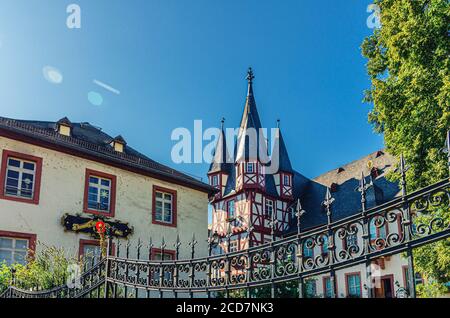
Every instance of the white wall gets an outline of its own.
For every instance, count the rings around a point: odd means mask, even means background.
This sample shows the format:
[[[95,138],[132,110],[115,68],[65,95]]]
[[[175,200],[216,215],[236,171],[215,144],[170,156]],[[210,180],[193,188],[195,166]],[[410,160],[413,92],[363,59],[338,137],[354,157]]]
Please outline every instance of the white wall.
[[[125,222],[134,227],[134,234],[129,237],[133,241],[140,238],[146,241],[151,236],[156,246],[160,244],[163,234],[166,240],[167,249],[172,249],[178,231],[185,247],[180,250],[180,258],[187,258],[190,253],[187,242],[195,231],[198,242],[196,250],[198,256],[203,256],[208,252],[206,247],[208,215],[207,208],[208,201],[207,194],[193,189],[163,181],[96,162],[6,138],[0,136],[0,152],[5,149],[43,158],[42,174],[39,205],[31,204],[0,199],[0,230],[37,234],[37,241],[47,245],[61,247],[73,253],[78,253],[79,239],[93,239],[87,235],[65,232],[61,222],[61,217],[66,213],[74,214],[79,213],[83,214],[83,203],[86,168],[112,174],[117,176],[115,219]],[[151,218],[152,204],[152,190],[154,184],[177,191],[177,228],[152,224]],[[143,248],[143,257],[147,256]]]

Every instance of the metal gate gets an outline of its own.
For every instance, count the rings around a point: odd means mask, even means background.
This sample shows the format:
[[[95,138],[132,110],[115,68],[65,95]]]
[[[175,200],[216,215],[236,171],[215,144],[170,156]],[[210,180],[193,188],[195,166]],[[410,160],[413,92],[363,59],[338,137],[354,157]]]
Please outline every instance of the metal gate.
[[[43,298],[84,297],[103,298],[126,297],[230,297],[233,290],[240,290],[243,296],[251,297],[255,289],[266,289],[270,296],[277,297],[277,287],[287,283],[298,297],[303,297],[305,279],[325,273],[330,277],[331,297],[336,297],[336,287],[335,272],[359,264],[366,265],[366,275],[363,279],[368,287],[368,297],[374,297],[374,289],[371,285],[372,280],[371,263],[380,257],[404,253],[408,261],[408,289],[398,288],[396,296],[416,297],[415,286],[413,256],[413,249],[446,238],[450,237],[450,180],[446,179],[411,193],[406,192],[405,163],[402,156],[400,164],[402,195],[387,203],[368,209],[366,207],[366,192],[368,185],[362,179],[358,189],[361,194],[361,211],[345,219],[333,221],[333,200],[329,195],[324,202],[329,222],[320,227],[302,232],[300,228],[304,211],[299,207],[297,211],[297,234],[280,240],[241,251],[199,258],[195,258],[197,241],[193,237],[186,247],[190,249],[191,259],[177,260],[182,244],[178,238],[175,244],[175,260],[164,260],[165,242],[160,247],[163,261],[140,260],[143,242],[139,241],[136,247],[137,258],[130,258],[130,242],[122,247],[119,240],[113,244],[112,239],[108,239],[108,253],[104,258],[81,275],[78,286],[71,288],[66,285],[43,291],[25,291],[11,285],[1,296],[7,298]],[[398,232],[393,232],[384,237],[373,239],[374,226],[376,230],[388,224],[398,224]],[[326,252],[315,256],[305,255],[304,250],[318,246],[326,247]],[[209,255],[216,242],[212,236],[208,241]],[[344,241],[348,244],[339,244]]]

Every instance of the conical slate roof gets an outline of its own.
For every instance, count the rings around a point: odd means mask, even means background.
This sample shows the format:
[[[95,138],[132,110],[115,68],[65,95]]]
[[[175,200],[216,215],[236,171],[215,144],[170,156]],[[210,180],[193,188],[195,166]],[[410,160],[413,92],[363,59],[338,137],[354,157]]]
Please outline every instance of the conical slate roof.
[[[287,150],[281,131],[278,127],[277,130],[277,134],[275,138],[274,145],[271,158],[271,164],[273,165],[277,164],[278,166],[277,172],[285,172],[294,173]]]
[[[214,155],[210,165],[208,173],[221,172],[229,173],[232,166],[232,159],[228,152],[226,139],[224,131],[222,127],[216,146],[214,151]],[[223,120],[222,123],[223,126]]]
[[[249,68],[247,76],[248,86],[248,90],[244,109],[240,125],[240,129],[237,141],[237,150],[236,161],[241,161],[254,159],[265,163],[269,160],[266,158],[261,158],[261,155],[267,156],[267,147],[265,138],[261,131],[262,126],[256,106],[253,90],[253,81],[254,77],[252,69]]]

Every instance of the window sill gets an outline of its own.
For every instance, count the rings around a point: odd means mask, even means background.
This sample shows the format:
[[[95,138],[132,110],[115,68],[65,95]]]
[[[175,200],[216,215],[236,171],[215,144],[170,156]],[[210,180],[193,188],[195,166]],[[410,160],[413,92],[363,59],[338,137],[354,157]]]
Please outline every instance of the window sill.
[[[108,217],[114,217],[115,215],[114,213],[105,211],[105,212],[98,210],[94,210],[86,208],[82,211],[85,213],[90,214],[103,216]]]
[[[37,198],[27,198],[15,196],[10,195],[0,194],[0,199],[3,199],[13,201],[26,203],[38,205],[39,203],[39,199]]]
[[[177,227],[177,224],[173,222],[171,223],[164,222],[155,220],[152,220],[152,224],[160,225],[162,226],[173,227]]]

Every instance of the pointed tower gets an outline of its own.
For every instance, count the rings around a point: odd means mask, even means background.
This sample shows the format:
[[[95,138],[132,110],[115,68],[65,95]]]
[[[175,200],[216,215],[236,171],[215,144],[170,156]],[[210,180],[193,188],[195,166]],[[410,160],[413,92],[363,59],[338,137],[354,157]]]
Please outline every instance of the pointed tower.
[[[213,161],[208,172],[210,183],[219,189],[220,193],[211,200],[212,212],[212,231],[217,232],[221,239],[220,247],[224,251],[232,252],[245,249],[279,239],[289,227],[289,223],[292,217],[292,204],[294,200],[292,193],[292,179],[294,174],[282,136],[276,140],[278,152],[279,164],[274,171],[268,169],[272,167],[268,156],[267,143],[256,106],[253,89],[253,82],[254,76],[250,67],[247,74],[248,88],[244,110],[240,124],[235,147],[235,160],[230,164],[223,164],[223,160],[228,155],[225,145],[225,136],[223,132],[218,141]],[[275,179],[279,180],[277,185]]]
[[[235,164],[236,174],[236,192],[245,189],[256,188],[265,189],[265,175],[264,166],[269,161],[267,149],[267,143],[262,130],[262,126],[256,106],[253,90],[253,81],[254,77],[252,69],[250,67],[247,74],[248,88],[246,101],[240,125],[237,139]]]
[[[274,146],[272,153],[271,160],[271,166],[277,171],[274,175],[274,179],[278,194],[281,198],[291,200],[293,199],[293,181],[294,171],[291,164],[287,150],[279,125],[279,120],[277,120],[277,128],[275,137]]]
[[[214,199],[220,199],[224,195],[225,187],[227,183],[230,172],[232,168],[232,159],[229,154],[227,144],[226,138],[224,130],[224,117],[221,121],[221,129],[214,152],[214,154],[208,173],[208,177],[210,185],[219,190]]]

